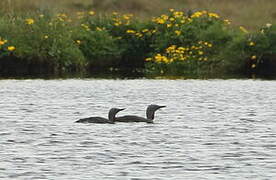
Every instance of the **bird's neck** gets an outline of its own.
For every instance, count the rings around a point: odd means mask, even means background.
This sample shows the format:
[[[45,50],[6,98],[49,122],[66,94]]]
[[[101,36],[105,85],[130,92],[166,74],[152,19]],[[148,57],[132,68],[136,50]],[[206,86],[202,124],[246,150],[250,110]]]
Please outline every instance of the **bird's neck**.
[[[147,119],[153,120],[154,118],[154,116],[155,112],[153,111],[147,111],[146,114]]]
[[[114,122],[115,118],[115,114],[109,114],[108,117],[109,121]]]

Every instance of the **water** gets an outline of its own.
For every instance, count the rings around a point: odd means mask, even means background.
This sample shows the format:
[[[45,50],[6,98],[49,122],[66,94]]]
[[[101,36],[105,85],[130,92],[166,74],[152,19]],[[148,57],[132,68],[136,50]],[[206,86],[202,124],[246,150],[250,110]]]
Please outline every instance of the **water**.
[[[59,180],[78,179],[115,179],[122,180],[127,179],[140,180],[174,179],[178,180],[189,179],[273,179],[276,175],[276,81],[244,80],[86,80],[0,80],[0,179],[18,180],[43,179]],[[74,123],[77,119],[95,115],[106,117],[110,107],[128,107],[118,115],[133,114],[144,116],[146,106],[152,103],[168,106],[164,109],[157,111],[155,124],[137,123],[97,124],[82,124]]]

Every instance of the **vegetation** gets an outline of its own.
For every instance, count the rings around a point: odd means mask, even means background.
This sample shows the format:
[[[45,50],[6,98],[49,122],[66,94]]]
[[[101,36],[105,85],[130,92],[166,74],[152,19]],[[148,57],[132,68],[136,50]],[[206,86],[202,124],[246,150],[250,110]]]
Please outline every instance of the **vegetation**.
[[[27,13],[22,10],[16,13],[6,13],[0,17],[0,76],[56,74],[79,72],[85,72],[94,73],[112,71],[128,71],[141,72],[149,76],[211,76],[220,77],[224,75],[257,75],[268,76],[276,74],[276,25],[267,24],[255,31],[249,32],[245,27],[237,25],[215,13],[207,11],[180,11],[172,9],[160,15],[150,18],[141,18],[129,13],[123,14],[113,12],[106,14],[97,13],[91,10],[83,11],[77,11],[73,14],[49,12],[44,9],[36,12]],[[18,7],[12,7],[13,11]]]
[[[222,16],[232,20],[235,26],[243,26],[250,30],[258,30],[263,24],[267,23],[276,24],[276,19],[275,8],[276,4],[276,0],[202,0],[150,0],[152,1],[144,0],[73,0],[0,0],[0,12],[12,14],[20,14],[38,12],[38,11],[43,12],[57,13],[62,12],[71,14],[73,12],[96,10],[98,14],[104,14],[106,13],[110,14],[114,11],[126,14],[132,13],[141,18],[151,19],[152,16],[157,16],[166,12],[170,7],[181,11],[187,12],[190,10],[198,11],[202,10],[206,10],[210,12],[216,12]]]

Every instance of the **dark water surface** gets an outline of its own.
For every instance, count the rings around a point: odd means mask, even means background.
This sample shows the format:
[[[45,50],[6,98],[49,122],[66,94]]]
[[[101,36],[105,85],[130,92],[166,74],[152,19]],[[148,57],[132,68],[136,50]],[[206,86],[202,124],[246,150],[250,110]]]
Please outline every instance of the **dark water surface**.
[[[0,80],[0,179],[18,180],[43,179],[59,180],[78,179],[116,179],[120,180],[129,179],[137,180],[178,179],[270,179],[276,178],[276,81],[244,80],[89,80]],[[74,123],[77,119],[96,115],[106,117],[110,107],[127,107],[118,115],[129,114],[135,114],[144,116],[146,106],[152,103],[168,106],[157,112],[155,124],[137,123],[95,124],[80,124]]]

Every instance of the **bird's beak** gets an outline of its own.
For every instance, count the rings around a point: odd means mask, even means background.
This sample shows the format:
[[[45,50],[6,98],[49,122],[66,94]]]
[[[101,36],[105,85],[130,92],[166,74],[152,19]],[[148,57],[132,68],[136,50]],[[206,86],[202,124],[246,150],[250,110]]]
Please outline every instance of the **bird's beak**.
[[[167,107],[165,106],[159,106],[159,110],[161,108]]]
[[[126,109],[127,108],[121,108],[123,109],[119,109],[119,111],[122,111]]]

